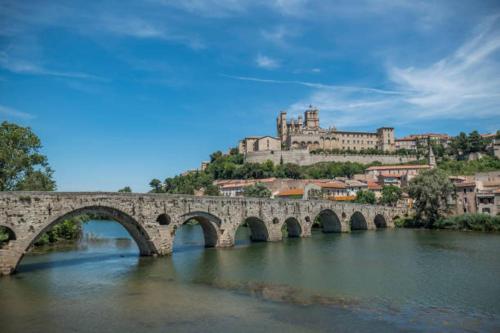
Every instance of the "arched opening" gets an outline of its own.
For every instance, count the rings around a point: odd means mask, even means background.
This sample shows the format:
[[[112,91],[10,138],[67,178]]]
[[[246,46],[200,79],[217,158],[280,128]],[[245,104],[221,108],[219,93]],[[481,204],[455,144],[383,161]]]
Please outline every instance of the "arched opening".
[[[128,214],[116,208],[104,206],[87,206],[59,215],[42,229],[36,231],[33,227],[29,230],[37,234],[27,243],[22,243],[26,251],[36,252],[37,256],[24,259],[22,254],[18,259],[15,270],[23,260],[22,270],[28,270],[51,267],[64,267],[70,265],[96,263],[100,261],[112,260],[111,265],[122,263],[116,258],[125,258],[122,260],[136,260],[137,255],[151,255],[156,254],[157,250],[143,226]]]
[[[315,224],[321,228],[324,233],[333,233],[342,231],[342,227],[341,222],[336,213],[329,209],[321,211],[318,215],[315,220]]]
[[[351,230],[367,230],[367,223],[365,218],[362,213],[358,212],[354,212],[350,219],[350,224]]]
[[[175,226],[174,251],[177,249],[196,246],[212,247],[216,247],[219,237],[219,229],[221,222],[219,218],[207,212],[191,212],[193,213],[186,214],[181,217],[183,223]]]
[[[374,219],[374,223],[377,229],[380,228],[386,228],[387,226],[386,220],[384,216],[380,214],[377,214]]]
[[[272,222],[274,223],[272,224],[276,224],[274,225],[279,224],[279,219],[277,218],[273,218]]]
[[[282,227],[282,233],[290,238],[294,238],[302,236],[301,235],[302,228],[299,222],[296,218],[291,217],[287,219],[286,219]]]
[[[235,238],[236,242],[242,241],[245,239],[249,239],[254,242],[263,242],[268,240],[269,236],[268,230],[265,222],[260,219],[256,217],[247,217],[243,222],[238,228],[236,232]]]
[[[7,247],[10,241],[16,240],[16,235],[14,231],[10,228],[6,226],[1,226],[0,224],[0,249],[4,247]]]
[[[156,221],[161,225],[167,226],[168,225],[171,223],[171,219],[169,215],[164,213],[162,214],[161,214],[157,217]]]

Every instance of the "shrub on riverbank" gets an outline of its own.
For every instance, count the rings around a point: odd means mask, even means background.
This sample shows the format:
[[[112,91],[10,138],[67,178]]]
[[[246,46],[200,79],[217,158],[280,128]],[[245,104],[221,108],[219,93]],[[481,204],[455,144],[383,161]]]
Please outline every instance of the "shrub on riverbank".
[[[427,227],[431,229],[463,230],[481,231],[485,232],[500,231],[500,216],[492,216],[485,214],[462,214],[464,215],[453,216],[437,220],[433,225],[429,227],[422,221],[417,220],[416,218],[411,216],[409,217],[397,218],[394,222],[396,227],[401,228],[420,228]]]
[[[79,220],[75,219],[69,219],[57,224],[50,230],[43,234],[39,240],[33,245],[38,246],[42,246],[62,241],[72,241],[77,240],[81,237],[82,233],[82,224]]]
[[[464,215],[455,216],[442,219],[435,222],[434,227],[440,229],[465,230],[484,231],[488,232],[493,231],[500,231],[500,216],[492,216],[485,214],[462,214]]]

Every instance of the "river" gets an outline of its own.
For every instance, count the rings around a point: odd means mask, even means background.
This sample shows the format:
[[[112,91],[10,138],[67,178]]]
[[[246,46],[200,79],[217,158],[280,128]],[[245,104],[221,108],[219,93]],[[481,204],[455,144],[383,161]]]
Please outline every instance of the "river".
[[[177,233],[173,256],[159,258],[139,257],[136,245],[121,225],[112,221],[89,221],[84,226],[85,237],[77,244],[56,250],[28,254],[22,261],[17,274],[0,279],[0,332],[312,332],[325,331],[346,332],[500,332],[500,235],[466,232],[415,230],[388,230],[354,232],[349,234],[325,234],[315,230],[311,238],[289,239],[274,243],[250,243],[246,228],[240,228],[236,247],[228,249],[204,249],[201,227],[194,225],[184,225]]]

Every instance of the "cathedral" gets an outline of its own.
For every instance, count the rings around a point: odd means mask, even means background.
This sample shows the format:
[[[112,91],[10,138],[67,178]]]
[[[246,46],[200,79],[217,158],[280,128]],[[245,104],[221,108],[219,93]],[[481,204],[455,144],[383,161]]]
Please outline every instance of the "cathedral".
[[[307,150],[312,151],[321,149],[326,150],[343,150],[348,151],[374,149],[390,152],[395,150],[395,145],[394,128],[388,127],[379,128],[376,132],[364,132],[340,131],[335,128],[324,129],[320,127],[319,110],[311,106],[304,113],[304,117],[300,116],[297,118],[288,120],[286,112],[280,112],[277,121],[277,137],[268,136],[258,137],[248,137],[240,141],[239,146],[240,153],[245,154],[249,152],[262,151],[289,150]]]

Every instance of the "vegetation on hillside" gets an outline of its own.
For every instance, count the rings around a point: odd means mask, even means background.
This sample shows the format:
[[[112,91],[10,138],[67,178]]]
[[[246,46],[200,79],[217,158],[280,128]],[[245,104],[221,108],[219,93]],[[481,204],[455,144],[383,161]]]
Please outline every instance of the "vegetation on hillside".
[[[444,171],[450,175],[472,175],[479,172],[497,171],[500,170],[500,159],[490,156],[485,156],[480,159],[471,161],[461,160],[451,160],[443,161],[438,164],[438,168]]]
[[[261,179],[273,177],[280,178],[303,179],[307,178],[318,179],[330,179],[336,177],[344,177],[351,178],[354,174],[363,173],[367,167],[374,165],[380,165],[379,161],[368,165],[354,162],[326,162],[308,166],[301,166],[290,163],[275,165],[272,161],[267,161],[263,163],[245,163],[243,155],[238,153],[237,149],[232,149],[228,155],[218,151],[210,155],[210,162],[205,171],[196,171],[167,178],[163,182],[158,179],[153,179],[149,184],[152,188],[151,192],[158,193],[189,194],[193,194],[199,190],[204,190],[204,193],[210,195],[218,195],[218,190],[213,184],[213,180],[230,179]]]
[[[264,184],[257,182],[256,184],[249,186],[244,189],[244,193],[243,193],[245,197],[267,198],[270,198],[272,194],[271,192]]]
[[[371,191],[365,190],[361,190],[357,192],[354,202],[364,204],[375,204],[376,202],[376,200],[375,193]]]

